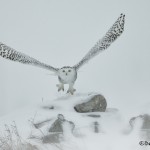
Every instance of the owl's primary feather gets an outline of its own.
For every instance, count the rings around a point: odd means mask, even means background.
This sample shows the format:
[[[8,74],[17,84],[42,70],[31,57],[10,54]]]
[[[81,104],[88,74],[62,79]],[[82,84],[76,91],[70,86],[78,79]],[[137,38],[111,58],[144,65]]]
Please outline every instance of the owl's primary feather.
[[[121,35],[124,30],[125,16],[126,15],[121,14],[120,16],[110,29],[108,31],[103,38],[98,41],[87,54],[83,57],[81,61],[74,66],[73,67],[77,70],[86,63],[92,58],[98,54],[100,54],[98,53],[108,48],[111,44],[112,43]]]
[[[15,50],[0,42],[0,55],[5,58],[10,60],[19,62],[24,64],[28,64],[36,66],[50,70],[54,72],[57,72],[58,70],[58,69],[43,63],[29,56],[22,53],[18,52]]]

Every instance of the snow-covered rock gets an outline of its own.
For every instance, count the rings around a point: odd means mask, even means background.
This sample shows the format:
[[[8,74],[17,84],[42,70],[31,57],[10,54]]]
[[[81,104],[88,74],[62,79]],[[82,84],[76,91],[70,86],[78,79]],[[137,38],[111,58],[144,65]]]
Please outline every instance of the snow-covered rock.
[[[68,124],[69,125],[68,130],[71,130],[73,133],[73,131],[75,127],[74,123],[71,121],[66,120],[62,114],[58,114],[58,117],[55,121],[51,126],[49,130],[49,132],[58,132],[62,133],[65,131],[63,129],[65,124]]]
[[[140,124],[140,134],[143,138],[148,139],[150,140],[150,115],[148,114],[142,114],[144,115],[135,116],[137,117],[132,117],[129,122],[131,126],[131,127],[133,130],[138,123]]]
[[[73,131],[75,127],[74,123],[71,121],[66,120],[62,114],[58,114],[57,118],[52,124],[49,130],[49,132],[45,137],[44,135],[42,139],[43,143],[57,143],[61,142],[62,139],[63,141],[64,135],[65,130],[67,130],[71,132],[73,132]]]

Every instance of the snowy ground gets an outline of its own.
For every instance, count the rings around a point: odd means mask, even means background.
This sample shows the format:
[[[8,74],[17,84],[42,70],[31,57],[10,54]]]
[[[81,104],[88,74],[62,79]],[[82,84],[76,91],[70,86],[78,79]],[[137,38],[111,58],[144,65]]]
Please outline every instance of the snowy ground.
[[[29,142],[37,146],[42,150],[50,149],[77,150],[75,149],[84,150],[100,150],[98,149],[107,150],[119,150],[121,146],[123,150],[134,150],[132,149],[140,150],[144,148],[148,148],[147,146],[143,147],[139,145],[139,142],[145,139],[140,136],[139,128],[138,126],[132,131],[130,131],[129,121],[130,117],[130,113],[128,114],[124,114],[118,110],[113,108],[107,108],[106,112],[101,113],[99,112],[95,112],[92,114],[97,114],[102,116],[99,118],[94,118],[86,116],[91,113],[76,113],[73,107],[77,104],[86,101],[87,97],[94,93],[77,93],[73,96],[69,95],[60,96],[50,100],[42,100],[39,104],[35,104],[29,107],[19,110],[17,110],[10,114],[0,118],[1,122],[0,123],[1,131],[4,135],[5,130],[4,125],[6,124],[11,127],[13,125],[13,121],[15,121],[18,131],[23,140],[24,141]],[[41,137],[48,134],[48,130],[53,122],[57,119],[57,114],[63,114],[66,119],[75,123],[74,136],[66,129],[64,133],[64,139],[61,143],[57,144],[42,144],[41,140],[34,139],[30,139],[31,136]],[[39,128],[41,129],[36,129],[33,127],[33,123],[38,123],[46,120],[50,120]],[[95,133],[93,124],[96,120],[99,124],[99,133]],[[55,109],[49,109],[52,105]]]

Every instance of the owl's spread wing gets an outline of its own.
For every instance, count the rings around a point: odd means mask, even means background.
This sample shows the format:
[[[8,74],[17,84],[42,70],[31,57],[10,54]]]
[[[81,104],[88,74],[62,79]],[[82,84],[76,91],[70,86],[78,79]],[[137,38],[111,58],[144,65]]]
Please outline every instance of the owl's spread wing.
[[[15,50],[0,42],[0,56],[2,56],[2,57],[13,61],[20,62],[20,63],[32,65],[40,67],[46,69],[50,70],[54,72],[57,72],[58,70],[58,68],[55,68],[46,64],[43,63],[25,54],[18,52]]]
[[[111,44],[112,43],[121,35],[124,30],[125,16],[126,15],[121,14],[120,16],[113,25],[108,31],[103,38],[99,40],[89,52],[84,56],[80,62],[79,62],[74,66],[73,67],[77,70],[83,65],[86,63],[92,58],[98,54],[100,54],[98,53],[108,48]]]

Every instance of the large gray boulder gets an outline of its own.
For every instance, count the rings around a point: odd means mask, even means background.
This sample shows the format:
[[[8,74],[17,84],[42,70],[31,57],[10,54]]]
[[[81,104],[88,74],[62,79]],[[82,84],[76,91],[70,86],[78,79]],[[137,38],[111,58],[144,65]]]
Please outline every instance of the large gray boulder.
[[[95,95],[90,97],[89,98],[86,102],[79,104],[78,104],[74,107],[75,111],[80,113],[93,112],[105,112],[107,105],[106,99],[104,98],[105,97],[99,94]]]

